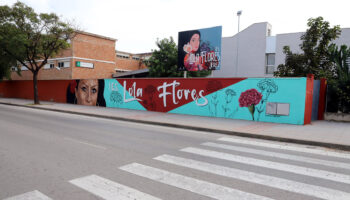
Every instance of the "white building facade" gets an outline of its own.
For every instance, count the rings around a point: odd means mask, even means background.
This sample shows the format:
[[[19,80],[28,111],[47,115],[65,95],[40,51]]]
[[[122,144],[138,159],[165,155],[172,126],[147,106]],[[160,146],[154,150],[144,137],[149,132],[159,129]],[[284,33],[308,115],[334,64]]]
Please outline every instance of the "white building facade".
[[[221,61],[221,69],[216,71],[212,71],[212,76],[217,78],[222,77],[273,77],[273,72],[277,70],[277,66],[285,63],[285,54],[283,54],[283,46],[290,46],[291,51],[294,53],[302,53],[300,46],[301,42],[300,38],[304,32],[295,33],[279,34],[275,36],[271,36],[272,26],[266,22],[257,23],[250,26],[232,37],[226,37],[222,38]],[[350,28],[343,28],[340,37],[332,42],[340,46],[344,44],[350,47]]]

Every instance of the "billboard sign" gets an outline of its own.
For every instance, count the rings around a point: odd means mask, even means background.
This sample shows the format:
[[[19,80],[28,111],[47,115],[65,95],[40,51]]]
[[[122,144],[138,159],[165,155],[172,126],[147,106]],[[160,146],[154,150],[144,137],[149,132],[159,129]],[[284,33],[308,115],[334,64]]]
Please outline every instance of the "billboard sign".
[[[178,71],[191,71],[214,70],[219,70],[221,65],[221,45],[222,29],[221,25],[216,27],[194,30],[179,32],[178,39]]]

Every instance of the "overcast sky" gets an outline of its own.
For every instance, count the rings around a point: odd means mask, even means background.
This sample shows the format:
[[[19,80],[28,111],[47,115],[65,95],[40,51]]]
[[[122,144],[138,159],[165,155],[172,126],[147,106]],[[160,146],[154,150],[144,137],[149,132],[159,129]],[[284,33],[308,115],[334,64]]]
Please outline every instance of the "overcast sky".
[[[36,12],[53,12],[67,20],[73,21],[84,31],[93,33],[117,39],[116,48],[117,50],[135,53],[151,52],[151,50],[156,48],[155,43],[157,39],[169,38],[171,35],[177,43],[177,38],[178,32],[188,30],[219,26],[223,26],[222,37],[227,37],[232,36],[237,33],[238,25],[237,11],[242,9],[242,14],[240,20],[240,31],[252,24],[260,22],[269,22],[272,26],[272,35],[294,32],[302,32],[306,30],[307,19],[321,16],[332,25],[339,25],[343,28],[350,28],[350,0],[276,0],[234,0],[21,0],[25,3],[35,9]],[[7,5],[12,6],[17,0],[0,0],[0,5]]]

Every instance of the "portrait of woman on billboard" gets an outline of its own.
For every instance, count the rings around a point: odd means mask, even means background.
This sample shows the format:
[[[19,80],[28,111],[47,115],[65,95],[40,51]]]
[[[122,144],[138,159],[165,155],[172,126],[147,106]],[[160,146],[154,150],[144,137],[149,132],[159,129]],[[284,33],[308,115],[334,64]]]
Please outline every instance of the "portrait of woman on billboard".
[[[200,31],[196,30],[192,30],[194,31],[188,31],[180,33],[179,34],[179,41],[182,41],[178,48],[179,52],[181,52],[181,56],[179,53],[179,61],[183,66],[185,69],[181,70],[188,71],[200,71],[204,69],[203,67],[203,63],[200,56],[200,38],[201,36]]]
[[[211,28],[197,30],[194,30],[179,32],[178,52],[178,71],[192,71],[213,70],[217,70],[220,68],[221,38],[221,27],[215,27]]]

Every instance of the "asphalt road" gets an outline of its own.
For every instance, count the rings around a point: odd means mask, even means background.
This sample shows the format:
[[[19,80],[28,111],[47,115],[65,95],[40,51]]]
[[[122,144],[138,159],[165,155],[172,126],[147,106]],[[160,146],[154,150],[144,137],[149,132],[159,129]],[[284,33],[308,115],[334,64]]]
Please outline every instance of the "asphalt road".
[[[234,137],[206,132],[202,132],[126,122],[11,106],[0,105],[0,199],[15,199],[19,200],[36,199],[84,199],[168,199],[172,200],[187,199],[267,199],[299,200],[314,199],[350,199],[350,154],[328,149]]]

